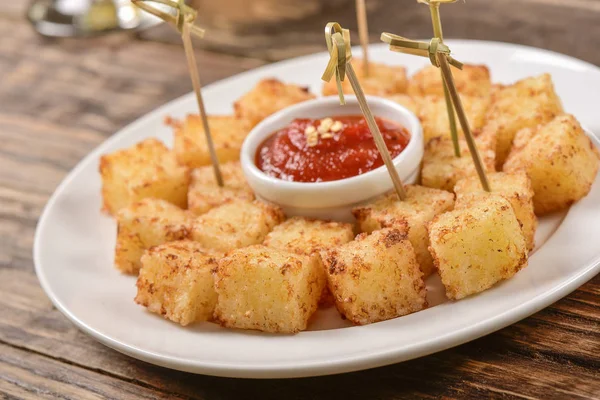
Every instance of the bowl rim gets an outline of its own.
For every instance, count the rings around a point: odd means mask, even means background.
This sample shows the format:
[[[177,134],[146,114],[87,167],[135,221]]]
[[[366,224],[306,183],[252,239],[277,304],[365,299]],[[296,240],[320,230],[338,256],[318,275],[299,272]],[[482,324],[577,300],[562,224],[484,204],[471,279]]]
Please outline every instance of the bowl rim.
[[[319,97],[289,106],[265,118],[250,131],[242,144],[240,161],[246,177],[251,185],[252,179],[246,175],[251,174],[252,178],[260,180],[264,184],[277,186],[277,190],[298,190],[314,192],[319,192],[334,188],[339,189],[343,186],[362,185],[373,179],[380,179],[388,174],[385,164],[379,167],[359,175],[332,181],[314,182],[301,182],[289,181],[267,175],[255,163],[255,156],[259,146],[266,138],[285,126],[295,117],[291,117],[286,121],[286,116],[299,113],[325,105],[337,105],[341,108],[349,105],[358,106],[358,99],[353,95],[345,95],[346,105],[340,105],[338,96],[327,96]],[[417,116],[406,107],[396,102],[382,97],[367,95],[366,98],[369,105],[375,104],[393,109],[404,117],[409,123],[401,123],[410,132],[410,139],[405,149],[398,155],[391,160],[396,167],[408,158],[412,152],[422,150],[423,135],[422,126]],[[412,176],[419,167],[422,154],[413,169],[407,172],[405,176]],[[278,128],[265,130],[278,121],[282,121]],[[344,115],[343,112],[337,115]]]

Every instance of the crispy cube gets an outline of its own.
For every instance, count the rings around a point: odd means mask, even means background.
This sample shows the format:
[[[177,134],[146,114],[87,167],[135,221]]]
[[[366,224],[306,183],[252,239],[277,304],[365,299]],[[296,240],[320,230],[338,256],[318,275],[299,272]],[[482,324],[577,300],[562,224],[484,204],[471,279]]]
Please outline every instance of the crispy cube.
[[[201,117],[197,115],[188,115],[184,121],[167,120],[167,123],[174,129],[174,151],[180,164],[193,168],[205,166],[212,164]],[[241,147],[244,140],[251,128],[247,121],[239,119],[233,116],[217,115],[207,116],[216,154],[220,163],[239,160]]]
[[[521,229],[510,202],[500,195],[490,194],[464,208],[441,214],[434,218],[429,227],[430,243],[430,250],[449,299],[459,299],[486,290],[502,279],[509,279],[527,264],[527,248]]]
[[[210,320],[217,300],[212,272],[217,266],[218,256],[202,248],[199,243],[187,240],[182,240],[168,243],[151,248],[145,252],[141,259],[142,266],[137,281],[137,295],[135,299],[136,303],[146,307],[149,311],[162,315],[166,318],[183,326],[194,322]]]
[[[321,251],[338,246],[353,240],[354,238],[353,228],[351,224],[335,222],[330,222],[299,217],[293,217],[274,228],[267,236],[264,242],[265,246],[283,249],[297,254],[306,255],[310,255],[317,254]],[[328,288],[325,286],[319,302],[319,306],[326,307],[333,305],[333,299]]]
[[[223,187],[218,186],[214,174],[213,166],[206,166],[192,170],[190,183],[188,193],[188,209],[198,215],[202,214],[217,206],[221,205],[233,199],[253,200],[255,195],[246,181],[239,162],[230,162],[221,165],[221,172],[223,177],[224,183]]]
[[[444,96],[430,96],[432,95],[421,98],[418,116],[421,121],[423,127],[424,143],[435,137],[450,137],[450,132],[448,115]],[[481,97],[461,95],[462,102],[471,130],[474,131],[480,129],[483,125],[485,121],[485,115],[490,103],[490,96]],[[463,131],[458,119],[456,116],[455,120],[459,137],[463,136]]]
[[[189,172],[187,168],[179,166],[174,155],[163,143],[156,139],[147,139],[130,148],[103,155],[100,160],[100,171],[102,178],[102,184],[103,205],[104,209],[114,215],[121,209],[136,201],[150,197],[163,199],[181,207],[186,207],[187,201],[187,192],[189,181]]]
[[[483,65],[475,65],[465,64],[462,70],[452,67],[452,71],[456,87],[459,93],[466,95],[483,97],[489,95],[491,84],[490,72],[487,66]],[[422,69],[413,75],[408,84],[408,94],[412,96],[420,96],[431,95],[444,96],[443,84],[440,69],[430,65]]]
[[[525,79],[508,86],[502,86],[495,88],[492,92],[492,102],[488,112],[486,124],[482,129],[482,135],[496,135],[496,168],[500,170],[510,150],[515,135],[519,130],[547,123],[556,116],[564,112],[559,98],[555,92],[551,77],[548,73],[538,76]]]
[[[253,127],[265,118],[270,115],[291,105],[305,101],[316,97],[308,91],[308,88],[302,87],[292,84],[286,84],[276,79],[272,78],[262,80],[250,91],[244,95],[234,103],[234,108],[236,116],[241,119],[247,121]]]
[[[115,265],[122,273],[137,274],[141,266],[140,260],[145,249],[168,242],[187,238],[190,233],[193,214],[161,199],[147,198],[120,210],[117,215],[118,230],[115,257]]]
[[[214,315],[216,320],[225,327],[244,329],[254,329],[267,332],[286,333],[295,333],[306,329],[309,318],[317,308],[318,301],[325,285],[325,276],[317,256],[304,256],[278,249],[269,248],[262,245],[256,245],[233,251],[219,261],[215,279],[215,287],[218,297]]]
[[[253,201],[234,199],[224,205],[214,208],[194,220],[192,228],[192,239],[199,242],[206,248],[225,252],[234,249],[261,243],[274,226],[282,222],[285,217],[282,211],[279,207],[257,200]]]
[[[504,172],[525,171],[531,179],[534,194],[533,201],[536,214],[540,215],[568,207],[573,203],[587,195],[596,177],[598,170],[598,150],[587,136],[576,119],[571,115],[561,115],[545,125],[530,129],[525,129],[516,134],[512,150],[504,166]]]
[[[418,115],[420,108],[420,103],[419,98],[414,98],[408,95],[404,94],[395,94],[393,95],[386,96],[386,98],[399,104],[405,107],[416,115]]]
[[[356,240],[335,248],[323,252],[323,261],[327,273],[328,285],[334,297],[336,305],[341,314],[354,323],[363,325],[393,318],[421,310],[427,306],[425,285],[423,279],[423,274],[418,265],[413,247],[405,234],[396,228],[377,230],[369,235],[365,233],[358,235]]]
[[[383,196],[368,204],[355,208],[353,213],[357,220],[360,231],[370,233],[376,230],[394,227],[402,231],[408,228],[408,238],[414,248],[417,260],[425,276],[429,275],[434,271],[433,261],[428,249],[429,241],[427,226],[432,219],[437,215],[452,209],[454,205],[454,195],[446,191],[415,185],[406,185],[407,198],[400,202],[395,192]]]
[[[465,139],[460,139],[459,143],[461,151],[461,157],[455,157],[452,142],[449,137],[437,137],[432,139],[426,144],[423,159],[421,174],[422,185],[429,187],[452,191],[457,181],[463,178],[471,176],[478,176]],[[492,172],[495,170],[494,165],[494,146],[493,137],[479,137],[475,139],[481,159],[487,171]]]
[[[365,77],[362,60],[353,58],[352,65],[360,82],[362,88],[365,94],[377,96],[387,96],[406,92],[408,83],[406,68],[402,66],[392,66],[384,64],[369,62],[369,75]],[[322,94],[326,96],[338,94],[335,77],[325,83],[323,87]],[[343,93],[350,94],[354,94],[349,79],[345,79],[342,83]]]
[[[526,243],[528,251],[534,249],[534,238],[537,225],[537,219],[534,212],[533,199],[533,192],[530,179],[525,172],[521,171],[512,174],[497,172],[491,173],[487,175],[492,192],[500,195],[510,202],[521,227]],[[469,207],[475,201],[479,201],[480,196],[485,196],[489,194],[482,187],[478,177],[470,177],[458,181],[454,189],[457,196],[456,208],[464,208]]]
[[[299,217],[293,217],[274,228],[267,236],[264,242],[265,246],[283,249],[297,254],[310,255],[319,251],[338,246],[348,242],[354,239],[353,229],[351,224],[335,222],[331,222]]]

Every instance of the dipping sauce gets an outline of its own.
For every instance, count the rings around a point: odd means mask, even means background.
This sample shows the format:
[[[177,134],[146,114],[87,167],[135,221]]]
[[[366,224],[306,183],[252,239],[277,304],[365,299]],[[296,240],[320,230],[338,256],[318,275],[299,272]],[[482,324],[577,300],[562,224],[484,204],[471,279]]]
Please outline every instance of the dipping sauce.
[[[318,119],[296,119],[287,126],[275,132],[260,145],[257,151],[255,160],[257,167],[268,175],[287,181],[306,182],[334,181],[359,175],[382,166],[383,162],[363,115],[353,115]],[[400,154],[406,147],[410,139],[410,134],[403,126],[383,118],[375,117],[376,121],[392,158]]]

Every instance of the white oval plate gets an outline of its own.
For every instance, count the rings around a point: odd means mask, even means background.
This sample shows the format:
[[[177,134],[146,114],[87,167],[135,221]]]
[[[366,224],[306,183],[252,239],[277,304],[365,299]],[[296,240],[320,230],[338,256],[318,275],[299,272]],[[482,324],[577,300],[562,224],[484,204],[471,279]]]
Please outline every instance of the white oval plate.
[[[186,95],[163,106],[126,127],[92,152],[64,180],[49,201],[39,222],[35,238],[34,257],[37,274],[44,289],[57,308],[80,328],[104,344],[133,357],[166,367],[197,373],[234,377],[269,378],[312,376],[344,372],[380,366],[422,356],[452,347],[497,330],[532,314],[571,292],[595,275],[600,268],[600,185],[596,183],[587,197],[573,206],[564,219],[562,215],[544,218],[540,225],[538,244],[545,243],[530,257],[529,266],[510,279],[481,294],[456,302],[444,302],[443,289],[435,278],[429,280],[430,300],[435,306],[411,315],[362,327],[350,327],[342,322],[333,309],[320,312],[308,331],[293,335],[273,335],[250,331],[226,330],[208,322],[185,329],[147,312],[133,302],[135,278],[120,275],[112,266],[116,230],[114,220],[101,214],[101,182],[98,172],[98,161],[101,154],[131,145],[149,136],[156,136],[171,144],[171,131],[161,123],[165,115],[180,117],[196,111],[193,95]],[[495,82],[511,82],[531,75],[550,72],[567,111],[572,113],[593,132],[600,132],[600,68],[563,55],[537,49],[500,43],[471,41],[449,41],[450,47],[458,61],[489,64]],[[320,92],[320,76],[329,56],[323,53],[299,58],[267,66],[241,74],[206,87],[203,93],[210,113],[230,113],[233,100],[253,87],[259,79],[273,76],[286,81],[310,86],[314,93]],[[371,47],[373,61],[406,65],[411,73],[427,64],[427,60],[389,52],[382,44]]]

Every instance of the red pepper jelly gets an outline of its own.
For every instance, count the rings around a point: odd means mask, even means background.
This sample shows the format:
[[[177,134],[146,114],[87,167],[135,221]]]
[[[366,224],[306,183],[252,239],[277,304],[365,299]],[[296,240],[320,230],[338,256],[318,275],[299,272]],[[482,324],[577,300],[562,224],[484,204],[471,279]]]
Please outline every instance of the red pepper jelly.
[[[364,117],[360,115],[354,115],[317,119],[296,119],[285,127],[275,132],[260,145],[257,151],[255,160],[257,167],[268,175],[287,181],[304,182],[314,182],[333,181],[360,175],[382,166],[383,162]],[[410,139],[410,135],[406,128],[394,122],[378,117],[374,117],[392,158],[400,154],[406,147]]]

